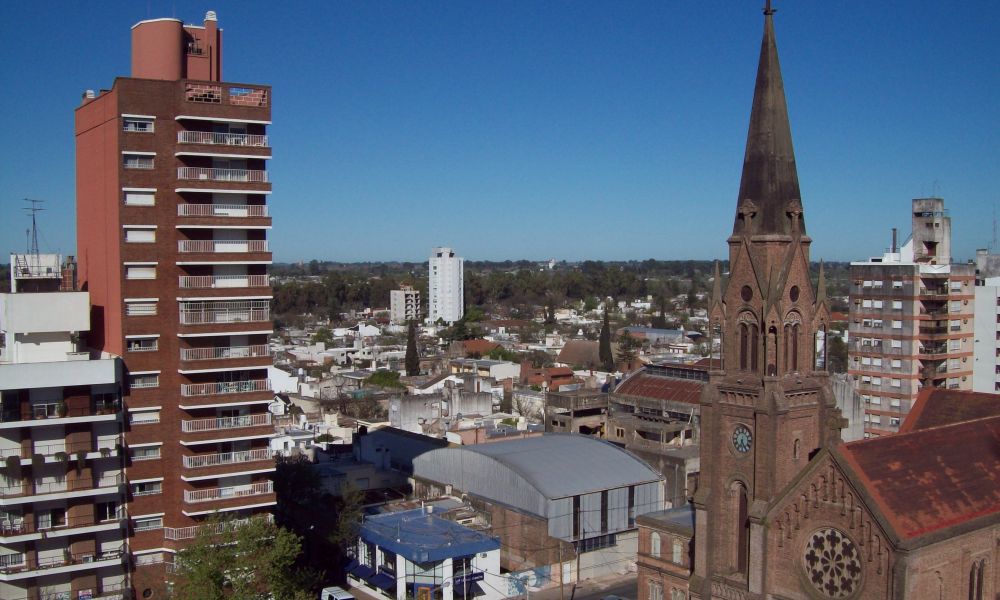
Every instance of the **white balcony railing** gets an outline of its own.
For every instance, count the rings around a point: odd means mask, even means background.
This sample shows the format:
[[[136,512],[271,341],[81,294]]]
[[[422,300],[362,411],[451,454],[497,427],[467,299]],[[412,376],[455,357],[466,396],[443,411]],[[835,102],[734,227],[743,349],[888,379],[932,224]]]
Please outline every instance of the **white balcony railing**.
[[[194,503],[218,500],[224,500],[243,497],[263,495],[273,493],[273,482],[266,482],[236,486],[206,489],[205,490],[185,491],[185,503]]]
[[[180,358],[185,361],[196,360],[214,360],[248,358],[257,358],[270,356],[270,350],[267,344],[245,346],[227,347],[180,348]]]
[[[267,171],[261,170],[233,169],[207,168],[197,167],[178,167],[178,179],[195,180],[203,180],[225,182],[250,183],[268,183],[268,178]]]
[[[183,463],[185,468],[202,468],[263,461],[272,459],[272,451],[268,448],[262,448],[251,450],[223,453],[188,456],[183,456]]]
[[[181,422],[181,430],[186,433],[223,430],[254,427],[271,425],[273,416],[269,413],[260,413],[262,414],[245,415],[233,417],[225,417],[190,420],[185,420]]]
[[[269,286],[269,279],[267,275],[224,275],[222,276],[179,276],[179,287],[186,289],[231,288],[265,287]]]
[[[236,253],[259,252],[268,252],[268,240],[180,240],[178,243],[178,251],[181,253]]]
[[[271,391],[271,385],[268,379],[252,380],[229,382],[219,382],[192,384],[181,384],[181,395],[185,397],[206,396],[212,395],[229,394]]]
[[[240,146],[267,147],[268,141],[266,135],[189,131],[180,131],[178,134],[178,143],[184,143]]]
[[[178,216],[188,217],[268,217],[268,205],[226,204],[178,204]]]
[[[192,539],[198,536],[199,533],[218,534],[235,529],[239,528],[255,519],[260,519],[270,523],[274,523],[274,517],[270,514],[260,517],[252,517],[216,523],[208,523],[200,525],[177,528],[164,527],[164,538],[168,540],[179,540]]]
[[[237,323],[242,322],[263,322],[270,321],[270,309],[268,300],[250,300],[248,301],[220,301],[190,302],[182,303],[179,315],[180,323],[185,325]]]

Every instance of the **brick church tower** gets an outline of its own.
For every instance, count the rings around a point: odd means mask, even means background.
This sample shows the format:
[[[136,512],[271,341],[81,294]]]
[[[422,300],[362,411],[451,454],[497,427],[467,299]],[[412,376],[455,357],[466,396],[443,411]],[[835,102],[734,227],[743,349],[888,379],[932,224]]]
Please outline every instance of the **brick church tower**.
[[[762,592],[766,562],[764,515],[782,491],[803,470],[816,451],[840,440],[841,417],[833,398],[825,368],[824,335],[829,318],[822,268],[815,288],[809,276],[809,239],[806,230],[773,25],[773,11],[768,2],[743,168],[733,232],[728,241],[730,252],[730,277],[723,287],[717,266],[710,317],[714,336],[721,336],[722,360],[714,366],[701,400],[702,429],[701,482],[694,501],[696,524],[694,572],[689,583],[692,599],[752,597]]]

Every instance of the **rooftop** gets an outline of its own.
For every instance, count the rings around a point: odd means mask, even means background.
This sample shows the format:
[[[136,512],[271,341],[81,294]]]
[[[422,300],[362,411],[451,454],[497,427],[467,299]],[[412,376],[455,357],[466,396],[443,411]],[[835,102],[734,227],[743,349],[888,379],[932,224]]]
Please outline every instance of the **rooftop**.
[[[500,549],[500,540],[427,512],[421,508],[407,511],[381,514],[366,518],[361,527],[361,537],[395,553],[412,562],[421,563]]]
[[[914,405],[900,429],[901,433],[914,431],[988,417],[1000,415],[1000,395],[997,394],[935,388],[928,388],[921,391]]]
[[[637,522],[641,524],[672,531],[693,536],[694,532],[695,517],[693,505],[687,504],[680,507],[651,512],[637,517]]]

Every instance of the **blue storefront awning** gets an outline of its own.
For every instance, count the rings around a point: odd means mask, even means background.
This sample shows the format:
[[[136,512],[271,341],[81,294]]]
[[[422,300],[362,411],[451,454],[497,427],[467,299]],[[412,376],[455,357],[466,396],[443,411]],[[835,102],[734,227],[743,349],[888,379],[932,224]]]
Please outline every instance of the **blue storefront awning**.
[[[378,588],[388,591],[394,591],[396,587],[395,579],[391,576],[381,572],[368,579],[368,582]]]
[[[375,570],[371,567],[364,565],[356,565],[350,572],[350,574],[360,579],[367,579],[375,574]]]
[[[469,582],[462,585],[455,585],[455,595],[460,596],[464,594],[466,598],[471,598],[475,596],[479,596],[484,594],[484,591],[477,582]]]

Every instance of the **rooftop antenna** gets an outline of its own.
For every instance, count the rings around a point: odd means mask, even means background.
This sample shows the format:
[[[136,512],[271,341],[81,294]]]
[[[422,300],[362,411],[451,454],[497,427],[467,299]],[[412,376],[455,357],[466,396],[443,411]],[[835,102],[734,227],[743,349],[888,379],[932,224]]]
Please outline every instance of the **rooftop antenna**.
[[[24,202],[30,203],[30,205],[22,209],[31,216],[31,222],[30,237],[28,243],[27,253],[37,257],[39,254],[38,240],[37,223],[36,217],[37,213],[45,209],[40,207],[40,204],[44,202],[43,200],[31,199],[24,198]]]

